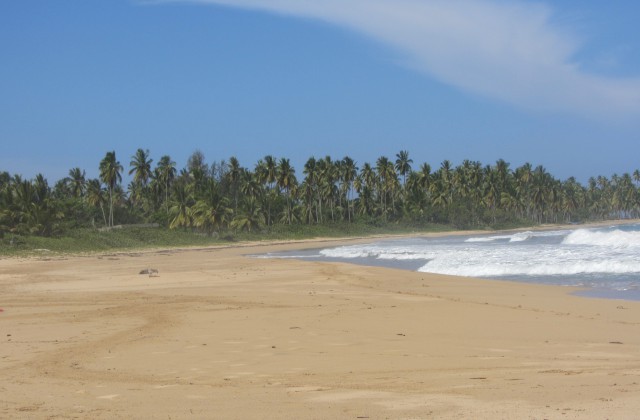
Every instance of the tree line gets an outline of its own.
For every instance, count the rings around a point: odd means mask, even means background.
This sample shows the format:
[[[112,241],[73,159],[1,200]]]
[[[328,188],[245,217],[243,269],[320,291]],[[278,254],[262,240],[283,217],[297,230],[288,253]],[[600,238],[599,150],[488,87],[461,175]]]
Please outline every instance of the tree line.
[[[598,219],[633,218],[640,216],[640,170],[629,174],[592,177],[585,186],[572,177],[561,182],[541,166],[528,163],[514,169],[503,159],[488,165],[468,160],[455,167],[447,159],[434,169],[426,162],[416,166],[406,150],[398,152],[393,160],[383,155],[374,162],[360,165],[349,156],[336,160],[329,156],[308,159],[298,174],[288,158],[267,155],[250,167],[242,166],[236,157],[207,164],[201,151],[191,153],[185,167],[179,170],[169,155],[163,155],[155,164],[148,150],[138,149],[126,167],[117,159],[115,151],[109,151],[99,163],[99,178],[87,179],[85,171],[77,167],[70,170],[68,176],[50,185],[43,175],[28,179],[0,171],[0,236],[8,233],[53,236],[78,227],[112,227],[117,224],[142,223],[157,223],[172,229],[192,229],[210,234],[235,231],[259,232],[277,225],[316,225],[340,223],[401,223],[418,227],[426,223],[447,224],[457,228],[473,228],[511,224],[564,223]],[[132,178],[125,188],[121,182],[125,170]]]

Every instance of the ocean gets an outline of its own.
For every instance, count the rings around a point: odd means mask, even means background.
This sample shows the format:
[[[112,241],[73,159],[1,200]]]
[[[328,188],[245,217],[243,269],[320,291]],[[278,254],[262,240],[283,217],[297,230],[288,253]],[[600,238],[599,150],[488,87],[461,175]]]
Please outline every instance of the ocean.
[[[422,272],[575,287],[586,288],[578,294],[593,297],[632,300],[640,300],[640,223],[593,228],[584,228],[461,236],[455,235],[436,238],[422,237],[382,240],[363,244],[269,254],[263,257],[348,262],[357,264],[390,267]]]

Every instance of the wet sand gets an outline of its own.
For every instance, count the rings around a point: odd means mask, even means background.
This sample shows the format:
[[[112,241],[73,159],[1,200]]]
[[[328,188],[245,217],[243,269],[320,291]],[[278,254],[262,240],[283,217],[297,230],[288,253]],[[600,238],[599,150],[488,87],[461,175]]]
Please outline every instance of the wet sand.
[[[244,255],[342,243],[309,241],[305,243],[126,253],[85,257],[0,259],[0,418],[210,418],[359,419],[446,418],[633,419],[640,413],[640,303],[578,297],[565,288],[472,279],[343,264],[249,258]],[[138,274],[148,268],[158,269],[156,276]]]

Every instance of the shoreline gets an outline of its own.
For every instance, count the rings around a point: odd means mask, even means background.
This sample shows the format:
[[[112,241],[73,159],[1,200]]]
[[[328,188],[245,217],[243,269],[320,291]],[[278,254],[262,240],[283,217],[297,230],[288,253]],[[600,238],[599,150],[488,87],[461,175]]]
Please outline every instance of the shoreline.
[[[526,228],[519,228],[490,231],[482,230],[459,230],[440,232],[418,232],[406,234],[386,234],[351,237],[323,237],[289,240],[250,241],[211,245],[212,246],[164,247],[145,249],[138,249],[83,253],[76,253],[49,255],[37,255],[6,257],[18,261],[34,260],[39,261],[50,261],[58,259],[81,258],[132,256],[203,251],[237,249],[273,248],[276,252],[315,249],[355,244],[364,244],[381,240],[421,237],[428,238],[439,238],[452,236],[505,234],[532,231],[573,230],[623,225],[638,224],[640,219],[626,219],[622,220],[608,220],[578,224],[547,224]],[[581,286],[550,285],[545,283],[527,282],[511,279],[500,279],[458,276],[452,276],[457,277],[521,284],[529,284],[556,287],[570,295],[582,298],[590,298],[632,302],[640,301],[640,292],[635,296],[630,298],[619,296],[623,293],[610,290],[599,291],[589,287]],[[382,265],[373,265],[353,263],[346,261],[330,261],[318,260],[318,262],[325,262],[343,264],[352,264],[370,267],[386,267]],[[247,257],[263,254],[262,252],[242,253]],[[401,268],[387,267],[393,269],[412,272]],[[0,256],[0,262],[4,259]]]
[[[589,229],[603,227],[620,226],[640,223],[637,218],[619,223],[613,223],[606,221],[580,225],[547,225],[536,228],[522,229],[512,229],[488,232],[484,231],[456,231],[450,234],[445,232],[429,234],[401,235],[384,235],[368,241],[364,238],[347,243],[347,241],[336,243],[329,242],[323,246],[296,246],[280,252],[287,252],[297,250],[319,250],[339,246],[382,241],[390,239],[398,239],[418,237],[423,238],[436,238],[456,236],[499,235],[526,232]],[[580,297],[615,300],[620,301],[640,301],[640,291],[599,288],[581,285],[552,284],[538,281],[526,281],[514,278],[469,277],[481,280],[490,280],[522,284],[545,285],[570,290],[569,294]],[[303,257],[286,257],[305,261],[329,263],[341,263],[372,267],[382,267],[412,272],[417,272],[412,268],[382,263],[377,264],[370,261],[366,261],[326,257],[310,258]],[[259,256],[263,254],[247,254],[253,256]],[[279,258],[277,255],[272,258]]]
[[[264,248],[269,248],[276,252],[315,249],[355,244],[364,244],[381,240],[419,237],[432,238],[440,238],[450,236],[505,234],[532,231],[573,230],[622,225],[636,224],[640,223],[640,219],[626,219],[624,220],[607,220],[582,224],[546,224],[533,227],[498,230],[493,231],[479,230],[459,230],[443,232],[419,232],[407,234],[387,234],[341,238],[324,237],[290,240],[249,241],[207,246],[179,247],[167,247],[97,252],[93,253],[17,256],[3,258],[8,260],[23,261],[42,261],[65,260],[72,258],[105,258],[126,256],[161,255],[190,252],[226,250],[238,250]],[[608,290],[600,291],[584,286],[549,285],[544,283],[530,282],[524,282],[512,279],[479,278],[460,276],[450,276],[468,279],[490,281],[557,288],[569,296],[627,302],[640,302],[640,293],[634,298],[622,297],[620,292]],[[405,269],[373,265],[353,263],[346,261],[330,261],[318,260],[318,262],[334,264],[351,264],[364,267],[383,268],[395,269],[408,272],[414,272]],[[243,252],[242,256],[249,257],[265,254],[262,252]],[[0,264],[4,259],[0,257]]]
[[[3,327],[0,372],[3,378],[0,417],[63,418],[208,418],[214,413],[218,418],[445,418],[635,418],[640,407],[640,303],[572,296],[568,288],[429,274],[348,264],[248,258],[247,253],[315,246],[318,242],[289,243],[80,256],[46,260],[0,260],[0,321]],[[157,275],[140,275],[141,269],[157,268]]]
[[[577,224],[545,224],[536,226],[510,229],[490,230],[458,230],[431,232],[422,232],[391,234],[379,234],[363,236],[327,237],[321,237],[287,240],[263,240],[234,242],[203,246],[199,245],[189,246],[175,246],[147,248],[116,249],[103,251],[58,253],[51,254],[9,255],[0,255],[0,260],[5,259],[40,259],[45,258],[50,259],[76,257],[87,257],[117,255],[123,255],[135,253],[151,253],[169,251],[184,251],[213,249],[246,248],[265,246],[272,246],[289,245],[294,246],[293,250],[308,244],[325,243],[342,243],[346,242],[361,243],[383,239],[422,237],[437,237],[510,233],[531,231],[564,230],[562,229],[572,230],[617,225],[640,224],[640,219],[625,219],[623,220],[609,220]],[[37,251],[46,252],[52,252],[44,249]]]

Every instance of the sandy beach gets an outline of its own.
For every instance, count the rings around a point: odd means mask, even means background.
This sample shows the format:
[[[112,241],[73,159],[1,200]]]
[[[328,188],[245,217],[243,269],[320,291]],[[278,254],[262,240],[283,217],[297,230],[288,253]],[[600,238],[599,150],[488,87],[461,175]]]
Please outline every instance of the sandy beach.
[[[186,418],[370,419],[461,418],[512,419],[634,419],[640,411],[640,302],[574,297],[567,288],[462,278],[343,264],[250,258],[245,255],[342,243],[309,241],[297,243],[122,253],[107,255],[0,260],[0,419],[115,418],[175,419]],[[150,268],[159,270],[151,276],[139,273]]]

